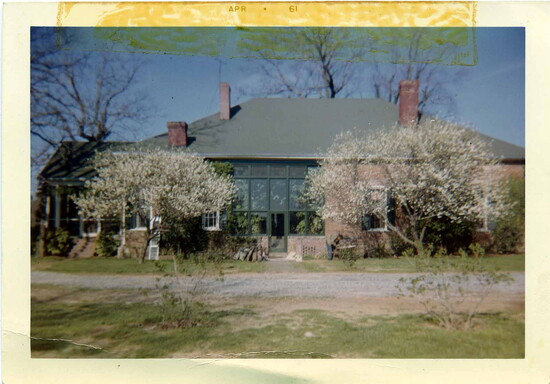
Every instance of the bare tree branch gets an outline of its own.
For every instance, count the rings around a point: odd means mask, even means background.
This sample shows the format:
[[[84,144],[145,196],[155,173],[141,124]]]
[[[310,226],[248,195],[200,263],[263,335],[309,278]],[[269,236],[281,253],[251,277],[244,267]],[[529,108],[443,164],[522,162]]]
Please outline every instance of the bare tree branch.
[[[332,28],[295,28],[280,30],[270,30],[263,33],[256,33],[243,40],[242,48],[248,53],[260,59],[260,71],[265,75],[265,79],[261,86],[248,92],[252,94],[269,94],[304,98],[309,97],[332,98],[341,96],[353,85],[354,67],[349,64],[361,55],[365,41],[359,43],[359,38],[347,30]]]
[[[37,166],[44,163],[45,159],[65,140],[98,142],[105,141],[112,133],[119,133],[122,137],[135,130],[152,116],[151,103],[137,90],[138,72],[143,63],[110,54],[98,52],[93,54],[66,49],[67,43],[63,30],[50,28],[32,28],[31,33],[31,133],[34,138],[33,145],[33,163]]]
[[[393,39],[387,40],[388,36],[380,37],[378,49],[388,50],[389,61],[383,63],[375,61],[371,66],[373,72],[370,85],[376,98],[381,98],[395,104],[399,102],[399,81],[407,79],[420,80],[419,105],[419,112],[426,112],[437,107],[451,111],[454,107],[452,94],[448,86],[459,80],[462,72],[458,70],[452,71],[442,64],[450,59],[454,53],[452,43],[435,44],[436,39],[427,32],[422,30],[412,30],[412,32],[407,31],[404,35],[397,33]]]

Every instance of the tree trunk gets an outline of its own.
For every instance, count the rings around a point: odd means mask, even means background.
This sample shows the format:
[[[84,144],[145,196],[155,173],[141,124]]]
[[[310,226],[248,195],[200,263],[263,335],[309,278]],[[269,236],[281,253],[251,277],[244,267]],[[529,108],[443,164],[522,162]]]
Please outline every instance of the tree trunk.
[[[142,252],[141,259],[140,257],[139,264],[143,264],[147,255],[147,253],[150,241],[152,238],[149,227],[148,226],[146,237],[147,235],[147,238],[145,246]]]
[[[141,256],[139,260],[139,264],[143,264],[147,255],[148,248],[149,242],[149,241],[148,239],[147,242],[142,252]]]
[[[121,244],[118,250],[117,254],[117,258],[121,259],[124,258],[125,249],[126,245],[126,230],[125,223],[126,223],[125,219],[126,215],[125,209],[125,205],[124,202],[122,208],[121,229]]]

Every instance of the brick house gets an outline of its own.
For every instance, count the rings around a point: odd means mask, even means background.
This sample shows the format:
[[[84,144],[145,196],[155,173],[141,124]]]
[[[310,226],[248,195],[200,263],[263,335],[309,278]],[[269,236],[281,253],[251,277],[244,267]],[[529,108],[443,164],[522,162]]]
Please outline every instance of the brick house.
[[[43,207],[45,221],[50,228],[66,227],[74,237],[93,237],[109,223],[87,223],[81,219],[75,206],[68,196],[95,173],[88,163],[95,152],[110,149],[121,150],[135,148],[187,148],[212,161],[225,161],[232,164],[239,197],[233,206],[234,220],[230,227],[233,235],[260,236],[271,253],[295,252],[300,255],[322,256],[326,251],[326,239],[347,230],[336,223],[322,221],[313,209],[298,198],[308,171],[316,166],[320,155],[341,131],[354,128],[372,131],[399,123],[405,125],[417,120],[422,125],[423,118],[418,113],[418,82],[406,81],[401,84],[400,105],[395,105],[380,99],[278,99],[274,98],[254,99],[238,105],[231,106],[230,88],[227,83],[220,83],[220,111],[189,124],[184,121],[167,122],[167,132],[139,142],[116,142],[98,143],[64,142],[39,174],[45,203]],[[482,135],[483,139],[489,141],[493,153],[499,160],[505,175],[524,175],[524,148]],[[203,216],[204,230],[218,230],[226,224],[223,211]],[[386,228],[385,220],[369,220],[363,229],[367,232],[384,232]],[[142,227],[137,218],[131,218],[126,226],[137,235]]]

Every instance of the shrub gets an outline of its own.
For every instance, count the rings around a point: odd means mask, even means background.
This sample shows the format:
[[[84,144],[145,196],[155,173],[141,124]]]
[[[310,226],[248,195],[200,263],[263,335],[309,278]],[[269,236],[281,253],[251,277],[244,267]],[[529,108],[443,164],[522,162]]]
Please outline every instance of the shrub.
[[[392,252],[395,256],[402,256],[413,250],[413,247],[404,241],[396,234],[392,232],[392,233],[389,234],[389,245]]]
[[[508,181],[507,186],[507,196],[508,202],[511,207],[507,214],[502,217],[497,221],[494,235],[496,248],[499,253],[507,253],[516,252],[518,247],[522,244],[524,240],[525,224],[524,220],[525,216],[525,183],[523,179],[515,177],[511,177]]]
[[[169,230],[162,233],[160,240],[160,247],[173,253],[190,254],[204,250],[208,244],[208,233],[202,229],[202,222],[201,217],[181,220],[166,223]]]
[[[416,298],[423,306],[427,314],[441,326],[447,329],[471,329],[473,317],[478,313],[479,306],[495,286],[502,283],[509,283],[513,280],[508,273],[500,273],[488,267],[483,260],[484,250],[480,245],[476,244],[469,247],[469,253],[463,250],[459,251],[460,256],[450,256],[441,248],[434,252],[432,246],[426,247],[425,254],[417,256],[414,260],[416,268],[420,274],[414,277],[399,279],[398,288],[403,296],[405,291],[409,292],[409,296]]]
[[[432,244],[437,247],[446,249],[450,253],[456,253],[459,249],[467,247],[472,243],[475,229],[475,224],[467,221],[458,222],[454,222],[449,219],[444,217],[430,221],[426,230],[425,241],[428,244]]]
[[[48,254],[54,256],[67,256],[71,249],[73,245],[69,232],[65,229],[61,228],[56,228],[58,229],[48,231],[46,235],[46,249]]]
[[[387,237],[382,235],[378,233],[371,233],[367,232],[362,234],[361,238],[364,251],[364,257],[371,258],[384,258],[393,257],[395,254],[389,242]]]
[[[349,269],[353,269],[356,267],[355,263],[360,257],[359,253],[355,251],[352,249],[342,249],[339,256],[340,258],[343,262]]]
[[[183,254],[178,253],[173,256],[173,271],[168,271],[165,265],[157,262],[155,264],[159,271],[163,273],[163,277],[157,278],[156,289],[160,292],[160,296],[156,302],[161,316],[160,321],[160,326],[165,329],[170,328],[190,328],[204,325],[207,320],[205,314],[204,306],[201,301],[204,296],[209,292],[204,280],[207,271],[206,262],[213,262],[217,265],[216,260],[208,260],[202,255],[198,254],[190,256],[194,262],[195,267],[180,271],[180,263],[185,258]],[[219,275],[221,279],[221,268],[218,268]],[[184,280],[181,275],[187,275]]]
[[[102,230],[99,235],[96,245],[96,252],[98,256],[103,257],[111,257],[117,254],[118,245],[118,241],[114,238],[115,234],[114,232]]]
[[[494,235],[495,237],[494,242],[495,240],[496,249],[498,253],[512,253],[516,252],[518,247],[523,241],[523,236],[524,234],[523,229],[519,228],[518,224],[513,220],[501,220],[497,225]]]

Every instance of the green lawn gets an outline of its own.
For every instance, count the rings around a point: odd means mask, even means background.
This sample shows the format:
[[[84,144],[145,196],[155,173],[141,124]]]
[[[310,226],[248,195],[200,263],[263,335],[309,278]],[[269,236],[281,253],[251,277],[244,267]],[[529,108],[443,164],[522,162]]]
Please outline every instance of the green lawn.
[[[31,345],[32,357],[109,358],[160,358],[177,356],[195,357],[284,358],[524,358],[524,324],[521,316],[504,313],[481,314],[477,320],[475,328],[471,332],[442,330],[422,315],[374,316],[351,320],[343,320],[321,310],[301,310],[265,317],[256,312],[254,307],[245,305],[236,308],[221,310],[206,306],[201,316],[201,326],[185,329],[163,329],[159,326],[160,316],[158,308],[148,303],[107,302],[98,299],[67,303],[46,299],[38,300],[33,297],[31,311]]]
[[[162,260],[156,263],[150,261],[140,264],[133,259],[101,258],[79,259],[68,259],[56,257],[32,258],[32,269],[57,272],[92,274],[152,274],[159,273],[159,265],[170,271],[173,267],[172,260]],[[388,258],[386,259],[366,259],[358,260],[352,269],[341,260],[305,260],[301,263],[292,264],[296,272],[416,272],[413,261],[405,258]],[[525,254],[515,254],[513,255],[490,255],[485,257],[486,263],[502,271],[525,271]],[[259,273],[266,272],[266,264],[262,262],[248,262],[228,260],[223,262],[219,265],[224,274],[239,273]],[[193,261],[186,261],[181,266],[181,272],[194,272],[199,268]],[[211,264],[207,264],[210,273],[214,274],[219,271]]]
[[[157,262],[149,261],[140,264],[134,259],[101,258],[77,259],[70,259],[55,257],[46,257],[44,258],[33,258],[31,263],[33,270],[38,270],[69,273],[96,274],[156,274],[161,273],[159,267],[169,271],[173,271],[173,262],[170,260],[161,260]],[[227,260],[222,262],[219,266],[224,273],[239,273],[262,272],[265,268],[264,263]],[[192,261],[185,261],[179,268],[180,272],[184,272],[192,273],[198,270],[200,267]],[[219,270],[212,264],[207,264],[208,268],[212,274],[216,274]]]
[[[400,258],[365,259],[357,260],[352,268],[341,260],[305,260],[301,265],[304,270],[312,272],[372,272],[416,272],[416,268],[413,260],[402,257]],[[488,266],[493,267],[501,271],[525,271],[525,254],[512,254],[510,255],[487,255],[484,258]]]

